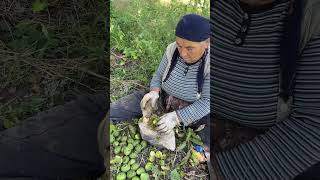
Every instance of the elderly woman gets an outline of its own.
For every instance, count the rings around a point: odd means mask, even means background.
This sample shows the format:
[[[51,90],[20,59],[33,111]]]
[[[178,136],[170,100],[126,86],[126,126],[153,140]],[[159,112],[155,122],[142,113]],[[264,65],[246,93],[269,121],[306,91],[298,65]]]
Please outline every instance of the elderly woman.
[[[161,118],[156,129],[163,133],[167,132],[180,124],[187,126],[196,126],[202,123],[206,124],[209,119],[210,107],[210,95],[209,91],[210,83],[209,66],[210,62],[209,39],[210,29],[209,20],[201,16],[194,14],[189,14],[182,17],[176,27],[176,41],[172,43],[167,47],[159,67],[151,81],[150,90],[146,95],[144,91],[136,92],[119,100],[111,105],[110,118],[113,122],[118,122],[124,120],[129,120],[133,118],[142,116],[149,117],[152,113],[152,111],[162,109],[165,114]],[[202,139],[209,145],[209,129],[207,126],[203,132],[207,134],[206,139]]]

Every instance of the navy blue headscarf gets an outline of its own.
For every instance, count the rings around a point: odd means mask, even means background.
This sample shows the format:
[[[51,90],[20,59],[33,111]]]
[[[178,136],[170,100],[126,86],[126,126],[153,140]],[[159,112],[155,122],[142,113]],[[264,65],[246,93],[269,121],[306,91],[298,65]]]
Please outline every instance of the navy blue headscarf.
[[[190,41],[196,42],[200,42],[205,40],[209,38],[210,36],[210,24],[208,19],[202,16],[195,14],[187,14],[181,18],[176,27],[176,36]]]

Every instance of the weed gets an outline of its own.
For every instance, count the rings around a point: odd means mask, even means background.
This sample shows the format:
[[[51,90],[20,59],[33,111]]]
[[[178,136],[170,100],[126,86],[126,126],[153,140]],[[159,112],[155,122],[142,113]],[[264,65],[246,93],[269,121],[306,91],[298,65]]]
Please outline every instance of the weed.
[[[80,0],[78,1],[58,1],[36,0],[29,1],[3,0],[0,4],[0,18],[0,116],[0,126],[11,127],[23,120],[34,115],[39,112],[73,99],[80,94],[95,93],[108,91],[107,83],[108,79],[107,73],[106,60],[109,56],[105,49],[107,38],[106,20],[107,12],[107,2],[103,1]],[[15,92],[9,93],[10,89],[16,89]]]

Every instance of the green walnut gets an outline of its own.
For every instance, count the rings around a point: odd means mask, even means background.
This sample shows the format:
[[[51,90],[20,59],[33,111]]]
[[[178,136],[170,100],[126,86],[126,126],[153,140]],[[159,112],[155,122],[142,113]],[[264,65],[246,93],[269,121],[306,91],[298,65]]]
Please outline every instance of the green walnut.
[[[145,172],[145,169],[142,167],[141,167],[137,169],[136,172],[139,176],[140,175]]]
[[[113,134],[114,137],[118,137],[119,136],[119,132],[117,131],[116,130]]]
[[[147,173],[143,173],[140,175],[140,179],[143,180],[149,180],[149,175]]]
[[[114,149],[114,153],[117,154],[119,154],[121,150],[121,146],[116,146]]]
[[[124,149],[124,153],[127,157],[131,152],[133,150],[129,147],[125,147]]]
[[[150,151],[150,152],[149,156],[153,156],[154,157],[155,156],[155,152],[154,151]]]
[[[128,172],[130,169],[130,165],[129,164],[125,164],[119,169],[123,172]]]
[[[116,141],[120,141],[121,140],[121,136],[118,136],[116,139]]]
[[[123,147],[124,147],[128,144],[125,142],[120,142],[120,144],[119,145]]]
[[[127,141],[128,143],[133,144],[134,142],[135,141],[131,138],[130,137]]]
[[[148,126],[152,128],[151,129],[155,130],[154,129],[158,126],[157,125],[160,119],[157,115],[156,116],[155,114],[151,116],[149,121],[148,122]]]
[[[143,140],[141,143],[141,144],[143,148],[147,147],[147,142]]]
[[[160,161],[159,159],[159,163],[161,166],[165,165],[165,161],[161,159]]]
[[[132,165],[133,164],[137,161],[135,159],[131,159],[128,164]]]
[[[138,157],[137,153],[135,152],[132,153],[128,156],[132,159],[134,159]]]
[[[129,143],[127,146],[127,148],[131,149],[131,150],[135,147],[133,145]]]
[[[127,136],[123,136],[121,139],[122,142],[126,142],[127,140]]]
[[[126,178],[126,174],[122,172],[120,173],[116,176],[116,180],[125,180]]]
[[[135,151],[139,153],[142,151],[143,147],[139,144],[135,147]]]
[[[147,164],[146,162],[145,169],[147,171],[151,171],[153,167],[153,163],[149,162]]]
[[[158,157],[159,159],[162,158],[162,152],[160,151],[156,151],[155,155],[157,159]]]
[[[134,178],[132,177],[136,176],[136,172],[133,170],[129,170],[127,173],[127,178]]]
[[[155,156],[149,156],[148,160],[151,162],[154,162],[155,160]]]
[[[116,140],[113,144],[114,147],[119,146],[119,142],[117,141]]]
[[[122,162],[122,158],[119,156],[117,154],[111,162],[117,164],[121,164]]]
[[[110,138],[110,144],[114,142],[115,141],[115,137],[111,135]]]
[[[135,134],[136,134],[137,130],[137,128],[135,126],[129,125],[129,131],[132,136]]]
[[[168,171],[170,168],[167,166],[161,166],[161,169],[164,171]]]
[[[141,138],[139,134],[135,134],[134,137],[136,140],[140,140]]]
[[[140,142],[140,140],[134,140],[132,144],[135,146],[137,146]]]
[[[126,164],[129,162],[130,158],[127,156],[126,155],[123,159],[123,163]]]
[[[140,167],[138,163],[135,163],[131,165],[131,170],[134,170],[135,171]]]

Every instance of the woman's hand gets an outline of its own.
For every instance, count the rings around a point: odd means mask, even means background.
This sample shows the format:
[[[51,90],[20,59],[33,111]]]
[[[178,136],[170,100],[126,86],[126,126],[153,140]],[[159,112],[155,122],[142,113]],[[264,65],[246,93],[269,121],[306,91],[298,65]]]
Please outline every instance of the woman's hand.
[[[143,115],[143,117],[145,117],[149,118],[152,114],[153,110],[157,109],[157,101],[159,98],[159,92],[155,91],[150,91],[149,93],[145,94],[143,98],[140,103],[140,105]]]
[[[166,133],[173,129],[176,126],[180,124],[180,121],[175,111],[168,113],[163,115],[163,116],[160,117],[160,122],[159,120],[158,125],[156,129],[157,131],[162,133]]]

